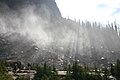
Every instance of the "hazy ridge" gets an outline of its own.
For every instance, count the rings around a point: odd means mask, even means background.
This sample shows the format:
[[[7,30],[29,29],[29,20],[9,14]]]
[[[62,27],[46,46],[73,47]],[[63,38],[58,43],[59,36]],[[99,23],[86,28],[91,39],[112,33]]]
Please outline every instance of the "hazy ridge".
[[[75,59],[80,61],[82,63],[90,63],[94,64],[95,61],[98,61],[98,65],[101,58],[102,57],[103,57],[109,61],[113,61],[120,57],[120,50],[119,52],[120,46],[120,36],[117,34],[120,32],[118,32],[116,24],[111,24],[106,26],[106,27],[100,24],[94,23],[92,24],[88,22],[78,22],[67,19],[61,17],[61,14],[54,0],[1,0],[0,3],[0,51],[0,55],[1,59],[8,59],[19,60],[23,62],[28,62],[39,63],[46,62],[55,64],[60,65],[58,66],[69,64],[67,63],[72,63]]]

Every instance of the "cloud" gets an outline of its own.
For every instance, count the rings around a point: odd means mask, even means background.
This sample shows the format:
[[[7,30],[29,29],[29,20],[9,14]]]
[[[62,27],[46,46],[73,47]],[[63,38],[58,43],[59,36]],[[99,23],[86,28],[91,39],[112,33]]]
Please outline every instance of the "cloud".
[[[116,8],[114,12],[112,14],[113,16],[120,13],[120,7],[118,8]]]
[[[56,0],[58,6],[61,12],[63,17],[68,17],[69,15],[69,18],[74,20],[75,19],[87,20],[92,21],[104,22],[105,23],[109,21],[112,22],[115,20],[117,19],[115,18],[119,19],[115,16],[117,13],[117,16],[120,15],[119,12],[120,14],[120,2],[119,0],[113,1],[115,0],[83,0],[85,1],[81,0]]]
[[[97,7],[99,9],[107,8],[108,6],[108,4],[100,3],[102,4],[98,4]]]

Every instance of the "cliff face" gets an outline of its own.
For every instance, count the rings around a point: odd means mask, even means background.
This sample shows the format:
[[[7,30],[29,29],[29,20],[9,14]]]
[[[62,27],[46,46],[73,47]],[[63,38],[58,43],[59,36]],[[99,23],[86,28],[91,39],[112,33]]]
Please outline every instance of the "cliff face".
[[[49,28],[51,27],[51,30],[56,27],[58,26],[56,25],[54,25],[55,19],[56,21],[58,17],[61,17],[61,14],[55,2],[55,0],[0,0],[0,59],[13,59],[22,60],[26,60],[30,61],[30,59],[33,61],[32,57],[33,58],[37,58],[33,60],[39,59],[36,57],[43,57],[40,55],[46,52],[39,51],[36,46],[37,42],[40,43],[39,45],[46,43],[44,41],[48,42],[48,36],[51,35]],[[41,49],[43,47],[42,45]]]
[[[44,15],[42,14],[46,14],[45,9],[47,9],[49,11],[50,15],[56,17],[54,16],[59,17],[61,16],[61,14],[56,4],[55,0],[0,0],[0,9],[1,9],[7,6],[7,8],[12,9],[10,10],[18,11],[27,7],[29,7],[33,6],[36,13]]]

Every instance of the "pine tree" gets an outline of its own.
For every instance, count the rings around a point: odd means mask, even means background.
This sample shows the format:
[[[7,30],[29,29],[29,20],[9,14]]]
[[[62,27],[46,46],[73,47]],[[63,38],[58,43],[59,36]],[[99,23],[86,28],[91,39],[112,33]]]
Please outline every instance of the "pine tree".
[[[117,79],[118,80],[120,80],[120,60],[117,60],[117,62],[115,66],[115,75]]]
[[[115,70],[113,64],[110,64],[111,67],[110,70],[111,75],[114,76],[115,74]]]
[[[39,80],[44,76],[43,69],[42,67],[37,65],[36,68],[37,73],[36,73],[34,78],[35,80]]]
[[[104,68],[103,72],[104,70],[104,80],[109,80],[108,77],[109,73],[108,75],[108,71],[107,68]]]
[[[52,69],[51,73],[52,72],[50,77],[49,80],[60,80],[60,78],[58,76],[57,70],[56,69],[54,65],[53,65]]]
[[[72,78],[76,80],[80,80],[81,79],[82,80],[83,78],[83,72],[82,67],[78,65],[77,61],[76,60],[72,67]]]
[[[72,76],[71,78],[71,66],[69,65],[68,64],[67,73],[65,77],[65,80],[71,80]]]

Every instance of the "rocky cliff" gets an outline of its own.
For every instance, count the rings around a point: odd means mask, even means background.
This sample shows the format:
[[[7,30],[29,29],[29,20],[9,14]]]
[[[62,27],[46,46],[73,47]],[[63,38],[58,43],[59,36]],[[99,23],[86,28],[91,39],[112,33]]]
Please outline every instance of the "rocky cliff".
[[[46,10],[47,8],[47,12],[48,11],[50,15],[56,17],[54,16],[59,17],[61,16],[61,14],[56,4],[55,0],[0,0],[0,9],[4,11],[1,12],[6,11],[7,11],[8,7],[10,10],[8,11],[13,10],[19,12],[20,10],[28,7],[33,7],[34,8],[34,12],[38,13],[40,15],[41,13],[41,15],[46,14],[47,14]],[[43,16],[48,16],[46,15],[45,15]]]

